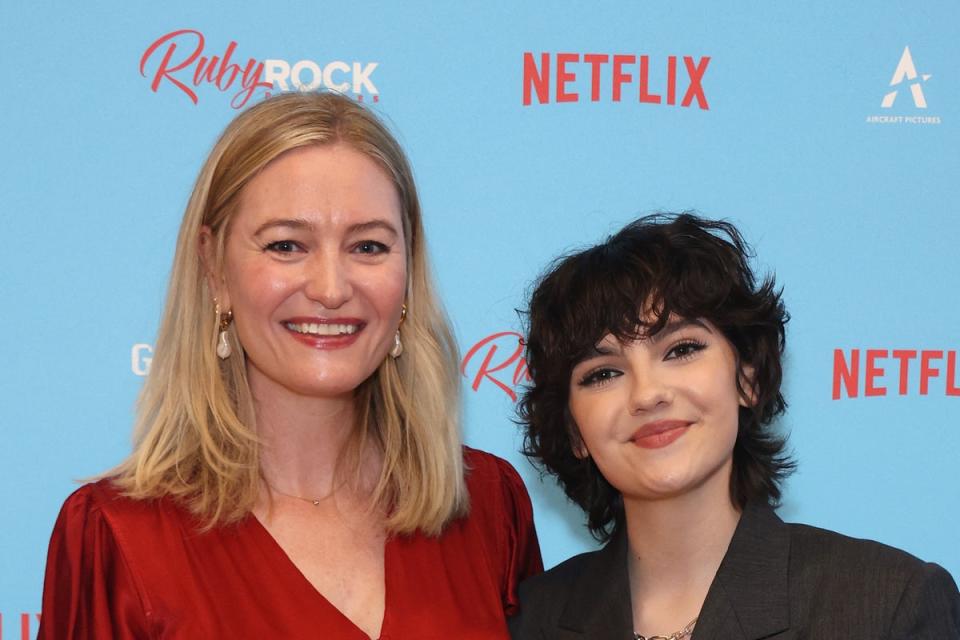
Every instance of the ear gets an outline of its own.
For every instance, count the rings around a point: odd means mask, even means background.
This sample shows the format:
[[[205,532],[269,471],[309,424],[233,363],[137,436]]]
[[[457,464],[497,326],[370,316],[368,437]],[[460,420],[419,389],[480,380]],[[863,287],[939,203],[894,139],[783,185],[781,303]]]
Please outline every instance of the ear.
[[[585,460],[589,458],[590,454],[582,440],[577,437],[571,438],[572,452],[576,458],[581,460]]]
[[[739,401],[740,406],[749,408],[754,406],[757,401],[757,396],[755,370],[751,365],[741,365],[738,373],[739,383],[739,387],[743,390],[740,394]]]
[[[232,308],[224,278],[219,271],[217,263],[217,240],[209,226],[205,225],[200,228],[198,247],[199,256],[211,294],[216,300],[222,311],[227,311]]]
[[[568,415],[568,431],[572,452],[577,459],[584,460],[589,458],[590,454],[579,432],[578,428],[571,418]]]

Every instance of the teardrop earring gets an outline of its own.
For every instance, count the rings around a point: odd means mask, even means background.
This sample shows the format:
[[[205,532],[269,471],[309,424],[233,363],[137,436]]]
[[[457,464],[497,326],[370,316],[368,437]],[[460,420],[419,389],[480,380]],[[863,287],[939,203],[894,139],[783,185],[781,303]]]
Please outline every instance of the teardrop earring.
[[[399,328],[395,334],[394,340],[394,344],[389,352],[390,356],[395,359],[402,355],[403,351],[403,345],[401,340]]]
[[[402,305],[400,322],[394,338],[394,344],[389,353],[390,356],[395,359],[402,355],[404,348],[401,340],[400,331],[400,326],[402,326],[407,314],[407,309],[405,304]]]
[[[232,310],[226,312],[222,314],[220,309],[219,304],[215,304],[215,310],[219,326],[219,332],[216,350],[217,356],[222,360],[227,359],[232,353],[232,348],[228,339],[227,329],[231,322],[233,317]]]

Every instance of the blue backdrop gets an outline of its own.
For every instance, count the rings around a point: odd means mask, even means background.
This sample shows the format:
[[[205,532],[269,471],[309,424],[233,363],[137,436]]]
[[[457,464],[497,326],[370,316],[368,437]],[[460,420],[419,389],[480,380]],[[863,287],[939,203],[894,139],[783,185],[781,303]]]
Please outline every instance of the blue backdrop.
[[[77,480],[110,467],[128,452],[132,405],[147,369],[180,219],[195,174],[218,133],[241,107],[279,90],[331,85],[370,104],[394,126],[417,171],[437,277],[464,355],[465,440],[512,460],[528,483],[547,565],[592,546],[579,514],[519,456],[511,393],[524,372],[515,352],[519,308],[530,283],[549,259],[566,250],[596,241],[638,214],[691,209],[737,222],[758,253],[757,268],[776,272],[789,309],[786,429],[801,467],[788,483],[782,516],[897,545],[960,574],[958,431],[958,219],[958,3],[802,3],[624,2],[586,7],[586,3],[376,3],[288,2],[200,3],[177,0],[164,3],[0,3],[0,86],[4,87],[0,184],[3,249],[0,253],[0,429],[4,526],[0,531],[0,633],[15,638],[35,635],[47,541],[58,508]]]

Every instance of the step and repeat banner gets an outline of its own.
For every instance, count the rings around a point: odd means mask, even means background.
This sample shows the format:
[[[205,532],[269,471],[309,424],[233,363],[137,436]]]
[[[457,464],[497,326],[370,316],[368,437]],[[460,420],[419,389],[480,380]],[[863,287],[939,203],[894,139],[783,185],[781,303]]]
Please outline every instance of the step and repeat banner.
[[[149,368],[178,225],[196,174],[220,130],[240,111],[277,92],[332,89],[364,102],[387,120],[410,155],[422,194],[430,253],[462,353],[465,441],[511,460],[528,484],[547,566],[593,546],[577,510],[520,455],[514,404],[526,377],[517,312],[538,273],[559,253],[596,242],[640,214],[687,210],[736,222],[755,249],[757,270],[775,273],[790,313],[786,383],[789,411],[780,421],[800,468],[787,484],[781,516],[902,547],[960,576],[960,433],[958,156],[960,145],[960,6],[954,2],[808,3],[621,2],[335,3],[322,1],[199,3],[176,0],[162,3],[3,3],[0,7],[0,85],[2,89],[0,312],[0,477],[3,523],[0,532],[0,638],[31,638],[36,633],[47,539],[61,503],[81,480],[117,464],[129,450],[133,403]]]

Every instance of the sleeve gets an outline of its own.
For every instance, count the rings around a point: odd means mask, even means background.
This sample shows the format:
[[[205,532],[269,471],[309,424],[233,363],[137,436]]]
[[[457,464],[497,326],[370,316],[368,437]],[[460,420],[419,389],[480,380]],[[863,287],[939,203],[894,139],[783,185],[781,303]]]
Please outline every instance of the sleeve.
[[[960,595],[956,584],[950,574],[940,566],[932,563],[925,563],[918,568],[911,577],[903,593],[894,616],[890,638],[894,640],[960,640]]]
[[[528,577],[541,573],[543,568],[540,550],[533,520],[533,513],[531,501],[521,478],[514,468],[506,461],[496,458],[502,480],[505,528],[503,545],[504,565],[507,569],[502,587],[503,604],[506,615],[510,616],[519,612],[519,600],[518,589],[520,582]]]
[[[37,640],[66,640],[150,638],[145,609],[134,579],[128,569],[108,523],[96,502],[92,485],[86,485],[68,498],[62,508],[52,533],[45,574],[41,619]]]

